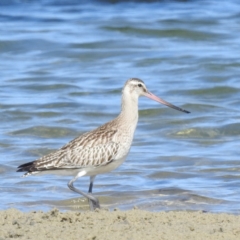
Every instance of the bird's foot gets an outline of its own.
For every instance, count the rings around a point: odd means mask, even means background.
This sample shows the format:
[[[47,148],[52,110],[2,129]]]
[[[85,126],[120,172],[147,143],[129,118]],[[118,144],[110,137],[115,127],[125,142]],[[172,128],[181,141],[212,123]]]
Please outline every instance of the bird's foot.
[[[99,201],[95,196],[94,198],[92,194],[91,197],[93,199],[88,198],[89,206],[91,211],[94,211],[96,209],[100,209],[101,208],[99,202]]]

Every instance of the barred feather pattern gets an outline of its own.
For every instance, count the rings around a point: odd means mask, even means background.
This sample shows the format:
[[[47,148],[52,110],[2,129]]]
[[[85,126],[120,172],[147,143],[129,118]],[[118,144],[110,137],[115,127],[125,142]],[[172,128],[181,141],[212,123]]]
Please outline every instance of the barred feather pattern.
[[[26,163],[19,166],[17,171],[20,172],[26,171],[25,176],[41,172],[47,170],[67,170],[74,169],[79,170],[83,169],[87,172],[92,172],[88,174],[96,174],[113,170],[121,164],[125,159],[130,149],[138,119],[138,98],[142,93],[147,91],[142,81],[138,79],[129,79],[125,85],[123,90],[121,111],[117,118],[101,126],[74,139],[58,150],[40,158],[32,162]],[[103,166],[107,166],[104,168],[100,168]]]
[[[109,125],[112,125],[110,121],[109,123],[102,126],[90,132],[88,132],[74,139],[64,146],[58,150],[54,152],[42,157],[38,160],[34,161],[28,170],[30,172],[47,170],[58,169],[85,168],[90,166],[93,167],[103,166],[108,164],[116,159],[126,156],[130,148],[131,142],[132,142],[133,134],[123,134],[121,130],[114,127],[109,127]]]

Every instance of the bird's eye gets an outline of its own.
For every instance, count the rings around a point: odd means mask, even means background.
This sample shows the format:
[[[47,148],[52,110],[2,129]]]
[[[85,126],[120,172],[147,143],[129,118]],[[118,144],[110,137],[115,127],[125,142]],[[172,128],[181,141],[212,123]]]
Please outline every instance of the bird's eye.
[[[138,87],[142,87],[142,84],[138,84]]]

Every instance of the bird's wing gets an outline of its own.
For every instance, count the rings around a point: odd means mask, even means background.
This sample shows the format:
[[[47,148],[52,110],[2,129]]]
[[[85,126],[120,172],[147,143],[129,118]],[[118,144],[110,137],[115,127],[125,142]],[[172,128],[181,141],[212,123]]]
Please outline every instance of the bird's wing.
[[[30,172],[54,169],[77,168],[84,168],[89,166],[93,166],[95,167],[107,164],[114,160],[117,153],[120,145],[114,141],[114,137],[118,130],[112,129],[108,131],[102,127],[102,129],[100,128],[94,131],[84,134],[73,140],[64,146],[60,149],[54,152],[42,157],[35,161],[19,166],[19,171],[26,171]]]
[[[39,171],[44,170],[54,169],[75,168],[84,168],[89,166],[93,166],[95,167],[108,164],[110,162],[114,159],[117,153],[119,146],[119,144],[112,142],[100,145],[92,147],[81,147],[70,149],[66,151],[62,150],[61,149],[55,152],[45,156],[41,158],[34,162],[34,169]]]

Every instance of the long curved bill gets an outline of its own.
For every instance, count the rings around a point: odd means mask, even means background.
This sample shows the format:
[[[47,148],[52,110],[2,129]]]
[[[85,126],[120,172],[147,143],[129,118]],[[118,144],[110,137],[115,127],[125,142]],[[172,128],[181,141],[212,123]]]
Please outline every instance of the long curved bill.
[[[185,110],[174,105],[158,97],[150,92],[145,92],[143,95],[162,104],[174,109],[182,112],[189,113],[190,113],[189,111]]]

